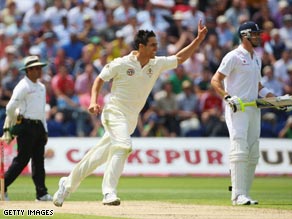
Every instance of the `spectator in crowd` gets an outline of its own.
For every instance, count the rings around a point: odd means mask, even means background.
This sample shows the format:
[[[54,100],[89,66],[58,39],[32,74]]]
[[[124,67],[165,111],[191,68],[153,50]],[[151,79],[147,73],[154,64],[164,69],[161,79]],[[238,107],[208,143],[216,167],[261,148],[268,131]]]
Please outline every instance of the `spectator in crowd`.
[[[164,18],[169,17],[173,16],[172,15],[172,11],[171,10],[174,5],[175,5],[175,1],[173,0],[150,0],[151,5],[152,3],[153,9],[153,13],[155,14],[156,20],[156,26],[160,33],[161,32],[165,32],[168,27],[170,26],[169,22]]]
[[[197,110],[199,100],[197,95],[195,94],[193,85],[189,80],[185,80],[184,82],[183,80],[182,87],[183,91],[179,94],[177,96],[178,107],[178,111],[177,116],[178,116],[181,133],[182,134],[179,135],[184,137],[194,135],[194,133],[197,133],[197,135],[201,135],[200,130],[200,123],[198,113],[198,108]]]
[[[284,127],[281,129],[278,136],[280,137],[278,138],[292,138],[292,116],[289,116]]]
[[[222,100],[219,95],[215,92],[214,88],[213,88],[210,83],[206,91],[200,95],[199,100],[199,112],[201,116],[201,120],[204,131],[204,135],[207,136],[227,136],[226,127],[224,124],[226,122],[222,119],[223,105]]]
[[[10,67],[11,66],[16,63],[20,61],[18,59],[18,55],[17,48],[13,45],[8,45],[5,49],[5,56],[3,56],[0,60],[0,74],[2,77],[6,75],[7,75],[8,71]]]
[[[74,63],[72,63],[72,66],[74,66],[74,68],[72,72],[72,76],[73,75],[75,79],[76,78],[85,71],[85,66],[92,63],[91,57],[91,53],[89,52],[89,48],[86,46],[85,45],[82,49],[82,56]],[[95,72],[96,70],[98,74],[100,72],[95,69]]]
[[[2,95],[9,99],[11,98],[13,90],[18,83],[23,77],[24,76],[19,70],[19,63],[12,63],[9,68],[7,75],[3,77],[1,82],[2,90]]]
[[[69,43],[70,43],[71,37],[71,33],[74,32],[70,27],[68,23],[68,19],[67,16],[63,16],[61,19],[61,23],[60,24],[53,27],[53,29],[57,36],[57,44],[61,47]]]
[[[231,49],[233,45],[234,33],[233,33],[228,20],[227,19],[224,15],[221,15],[217,17],[216,22],[218,26],[217,25],[216,31],[218,38],[218,43],[220,47],[226,51],[230,50]]]
[[[97,75],[94,70],[94,67],[92,63],[90,63],[85,66],[85,71],[81,74],[77,76],[75,83],[75,92],[78,96],[79,98],[80,106],[83,110],[83,114],[79,113],[82,116],[90,122],[89,128],[85,129],[85,133],[84,131],[85,136],[96,136],[97,132],[101,125],[98,121],[99,118],[94,115],[88,113],[87,110],[90,104],[91,94],[91,88]],[[100,105],[103,105],[103,101],[101,97]]]
[[[67,67],[65,66],[60,66],[59,70],[56,75],[53,76],[51,81],[51,85],[56,97],[56,99],[59,104],[59,106],[57,102],[58,112],[59,111],[63,112],[65,117],[65,121],[69,121],[72,117],[73,111],[70,109],[67,110],[64,106],[67,106],[67,103],[72,106],[77,107],[79,103],[75,103],[78,101],[72,102],[71,97],[73,94],[75,83],[73,78],[70,74]]]
[[[57,74],[62,66],[66,66],[66,67],[70,73],[71,74],[74,76],[74,75],[72,71],[73,66],[75,66],[73,62],[72,63],[72,59],[68,59],[63,48],[55,48],[57,49],[56,54],[53,60],[50,64],[50,68],[52,72],[52,73],[51,77]]]
[[[40,55],[40,49],[38,45],[34,45],[32,42],[30,32],[22,32],[24,33],[20,34],[18,40],[20,41],[16,44],[18,44],[18,50],[20,54],[21,57],[23,57],[31,55]],[[32,50],[37,51],[36,53],[32,54],[31,51]]]
[[[165,81],[163,85],[163,90],[159,92],[162,94],[158,94],[157,97],[156,101],[158,112],[159,117],[163,120],[163,124],[166,128],[168,132],[168,136],[172,137],[176,137],[180,135],[180,131],[179,124],[177,116],[178,108],[178,103],[176,98],[176,94],[173,91],[172,83],[169,81]]]
[[[274,26],[273,22],[269,21],[265,21],[263,25],[263,31],[261,35],[261,46],[264,46],[265,43],[271,40],[271,31],[274,27]]]
[[[66,8],[65,8],[62,0],[53,0],[53,5],[46,8],[45,12],[44,13],[46,20],[51,20],[53,26],[57,26],[61,24],[62,22],[62,18],[67,15],[68,12]]]
[[[94,10],[88,7],[85,1],[86,0],[77,0],[77,5],[69,10],[67,14],[69,25],[70,29],[76,33],[78,33],[82,31],[84,27],[84,16],[90,16],[93,20],[95,23],[95,17],[96,15]]]
[[[162,32],[158,29],[156,21],[156,16],[154,12],[153,11],[153,6],[151,2],[149,1],[147,1],[144,8],[137,12],[137,21],[140,29],[152,30],[157,32],[157,38],[159,43],[160,41],[160,39]]]
[[[281,58],[278,60],[273,64],[274,68],[274,72],[275,76],[279,81],[283,83],[288,80],[287,65],[288,67],[291,63],[292,65],[292,50],[286,48],[282,53]]]
[[[100,58],[101,52],[104,48],[105,49],[103,44],[102,42],[102,38],[101,38],[97,36],[94,36],[90,38],[90,42],[86,45],[88,53],[90,54],[90,59],[92,63],[95,60]]]
[[[70,62],[74,63],[80,58],[82,54],[82,50],[84,45],[84,43],[83,43],[78,39],[77,34],[78,33],[72,32],[71,31],[70,37],[70,41],[62,46],[63,50],[64,49],[66,57],[68,57],[69,60],[70,58]]]
[[[44,23],[46,20],[43,9],[39,1],[35,1],[32,8],[25,13],[24,16],[23,21],[24,25],[25,25],[30,28],[30,32],[33,38],[33,40],[36,40],[39,36],[39,34],[42,28]]]
[[[277,117],[276,113],[269,111],[265,112],[262,112],[261,125],[261,132],[260,137],[263,137],[274,138],[278,136],[278,131],[279,133],[278,126],[280,126],[276,124],[280,123],[277,121]]]
[[[291,14],[287,14],[283,16],[283,25],[280,29],[279,31],[281,38],[284,42],[286,47],[290,49],[292,49],[292,16]]]
[[[109,55],[108,56],[108,51],[105,49],[104,49],[100,51],[100,58],[95,60],[94,59],[93,65],[96,72],[96,73],[100,73],[103,67],[107,64],[109,59],[108,57]]]
[[[273,63],[280,59],[281,59],[282,54],[283,52],[286,48],[284,41],[281,38],[279,31],[279,29],[273,28],[270,32],[271,39],[269,41],[265,42],[264,47],[265,51],[268,52],[269,56],[270,56]]]
[[[138,32],[139,28],[139,27],[136,16],[131,16],[133,17],[129,17],[128,22],[128,24],[122,27],[120,31],[121,31],[124,37],[124,42],[133,48],[134,37],[137,32]]]
[[[250,13],[247,6],[246,1],[247,0],[232,0],[231,6],[225,11],[224,15],[229,22],[233,29],[233,30],[237,30],[240,24],[238,18],[238,17],[243,16],[250,18]]]
[[[19,68],[19,64],[17,63],[12,63],[9,68],[7,75],[3,76],[0,87],[0,124],[2,128],[3,126],[4,120],[5,118],[6,110],[5,108],[12,95],[13,90],[18,82],[22,79],[23,75],[23,74],[20,73]]]
[[[262,82],[261,80],[262,85],[266,87],[272,91],[276,96],[282,96],[284,93],[283,87],[281,82],[274,76],[274,71],[272,66],[265,66],[263,69],[263,73]]]
[[[258,24],[261,29],[263,29],[264,23],[268,21],[273,23],[273,26],[277,28],[278,28],[277,23],[272,16],[267,4],[260,4],[259,10],[257,11],[252,15],[251,19]]]
[[[129,53],[129,52],[132,47],[125,41],[125,35],[127,34],[122,31],[124,30],[118,30],[116,33],[116,39],[115,39],[109,43],[107,47],[107,51],[109,51],[108,60],[109,61],[110,61],[121,56],[123,56]]]
[[[48,110],[46,119],[47,121],[47,122],[49,137],[62,137],[70,135],[71,134],[68,134],[66,129],[66,125],[64,121],[64,114],[60,112],[52,113],[51,110]]]
[[[106,42],[110,42],[114,40],[116,36],[116,32],[121,29],[120,28],[114,21],[113,11],[109,11],[106,15],[107,25],[108,26],[104,29],[100,31],[100,36],[103,37]]]
[[[175,70],[174,68],[174,72],[170,75],[169,80],[172,85],[172,91],[176,94],[177,94],[181,93],[183,89],[182,86],[183,82],[187,80],[189,81],[191,80],[188,76],[185,70],[183,65],[179,65]]]
[[[5,29],[4,28],[0,28],[0,59],[2,59],[5,55],[5,48],[9,45],[13,44],[13,39],[9,39],[9,36],[8,38],[5,32]]]
[[[196,78],[201,77],[202,72],[206,61],[206,56],[204,55],[204,51],[200,51],[200,50],[194,54],[185,62],[182,64],[185,70],[187,75],[191,80],[195,80]]]
[[[13,0],[6,0],[6,5],[4,9],[0,11],[0,21],[7,27],[11,26],[9,25],[14,25],[16,22],[16,17],[20,15],[20,13],[17,8],[16,6],[16,2]]]
[[[287,80],[285,80],[284,85],[284,93],[287,94],[292,95],[292,64],[290,64],[287,66],[287,70],[288,76]]]
[[[199,2],[198,0],[189,0],[189,4],[190,8],[189,14],[186,15],[187,18],[183,22],[183,24],[187,27],[189,31],[194,32],[192,33],[196,32],[196,27],[200,20],[205,24],[206,22],[205,14],[200,10],[198,6]]]
[[[84,21],[83,27],[81,31],[79,32],[77,36],[79,40],[86,44],[89,43],[91,38],[96,36],[98,33],[94,26],[94,24],[90,15],[84,15],[83,19]]]
[[[132,2],[132,0],[121,0],[121,4],[113,11],[114,20],[115,24],[121,28],[124,26],[128,25],[129,21],[133,18],[136,17],[137,11],[137,9],[133,7]]]
[[[287,14],[289,14],[289,4],[287,0],[280,0],[279,2],[278,0],[278,5],[275,6],[275,8],[270,8],[272,7],[268,8],[271,10],[271,13],[274,19],[277,24],[276,26],[278,27],[282,27],[283,25],[283,16]],[[276,7],[276,10],[278,7],[278,10],[275,11],[277,12],[273,14],[273,9],[274,11]]]
[[[168,131],[164,125],[164,121],[163,118],[160,117],[159,118],[157,105],[155,101],[151,101],[150,105],[147,110],[143,113],[142,118],[143,127],[141,129],[141,136],[144,137],[164,137],[169,135]]]
[[[194,80],[195,89],[198,96],[200,96],[204,93],[210,89],[210,85],[212,74],[210,70],[207,66],[204,66],[204,70],[203,68],[201,75]]]
[[[107,14],[107,9],[104,4],[104,1],[102,0],[96,0],[94,4],[93,9],[95,11],[96,15],[96,20],[93,22],[94,26],[94,27],[97,31],[98,32],[102,31],[107,28],[107,17],[106,12]]]
[[[56,38],[54,33],[52,32],[45,32],[42,37],[43,41],[41,42],[39,46],[40,50],[40,59],[42,60],[46,60],[51,63],[55,60],[57,53],[57,52],[59,48],[57,44],[56,43]]]

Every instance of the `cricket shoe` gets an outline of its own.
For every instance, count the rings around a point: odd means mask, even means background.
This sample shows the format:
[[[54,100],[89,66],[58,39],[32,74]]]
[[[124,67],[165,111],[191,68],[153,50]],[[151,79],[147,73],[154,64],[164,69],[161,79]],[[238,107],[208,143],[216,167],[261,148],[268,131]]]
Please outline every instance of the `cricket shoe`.
[[[62,177],[59,181],[59,188],[56,193],[55,193],[53,197],[53,201],[54,205],[58,207],[62,207],[64,201],[67,196],[68,198],[69,193],[70,192],[66,191],[65,186],[64,184],[67,178],[68,177]]]
[[[40,197],[39,197],[34,201],[52,201],[53,199],[51,195],[49,194],[45,194],[47,195],[44,195]]]
[[[257,200],[253,200],[251,197],[247,196],[247,198],[250,200],[250,204],[253,205],[257,205],[259,202]]]
[[[5,191],[4,196],[4,201],[10,201],[7,191],[6,193]],[[0,198],[1,201],[3,199],[1,198]]]
[[[102,202],[105,205],[112,205],[116,206],[120,205],[120,197],[119,199],[115,193],[108,193],[106,194],[105,194],[103,199]]]
[[[247,197],[244,195],[238,195],[236,199],[232,201],[234,202],[231,204],[236,205],[249,205],[251,204],[251,200]]]

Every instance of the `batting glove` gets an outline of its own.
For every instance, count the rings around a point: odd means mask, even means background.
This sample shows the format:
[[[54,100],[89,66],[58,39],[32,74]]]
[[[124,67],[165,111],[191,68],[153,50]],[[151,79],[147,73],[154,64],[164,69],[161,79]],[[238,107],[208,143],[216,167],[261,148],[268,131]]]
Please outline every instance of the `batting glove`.
[[[276,100],[279,101],[291,100],[291,96],[288,94],[284,94],[286,95],[276,97]]]
[[[242,104],[242,102],[240,98],[236,96],[232,96],[232,98],[230,95],[226,95],[224,98],[225,101],[229,106],[234,113],[239,111],[243,111]]]
[[[292,111],[292,106],[285,106],[283,107],[278,107],[277,109],[285,112],[289,112]]]

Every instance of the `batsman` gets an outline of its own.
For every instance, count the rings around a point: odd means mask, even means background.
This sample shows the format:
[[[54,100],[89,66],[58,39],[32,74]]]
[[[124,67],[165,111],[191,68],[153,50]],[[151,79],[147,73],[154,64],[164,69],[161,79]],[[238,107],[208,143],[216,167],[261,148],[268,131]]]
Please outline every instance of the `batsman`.
[[[233,205],[243,205],[258,204],[258,201],[250,198],[250,191],[254,178],[255,170],[258,163],[259,155],[259,144],[261,121],[260,109],[252,106],[243,108],[242,102],[250,102],[256,100],[259,96],[263,98],[268,97],[274,97],[274,94],[260,83],[261,79],[261,58],[256,54],[255,47],[261,46],[261,31],[256,23],[249,21],[240,25],[238,31],[238,35],[241,41],[238,47],[226,54],[216,72],[212,78],[211,83],[218,94],[220,94],[225,101],[227,106],[225,110],[225,117],[227,126],[229,131],[230,141],[230,151],[229,156],[232,191],[231,199]],[[286,111],[292,108],[285,107],[280,109]]]

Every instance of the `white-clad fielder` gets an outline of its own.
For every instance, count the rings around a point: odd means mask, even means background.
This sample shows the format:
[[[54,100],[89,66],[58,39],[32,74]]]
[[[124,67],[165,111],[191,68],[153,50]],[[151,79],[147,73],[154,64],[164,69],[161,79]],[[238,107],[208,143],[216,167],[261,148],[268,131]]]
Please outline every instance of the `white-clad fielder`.
[[[261,40],[260,35],[261,31],[256,23],[249,21],[240,25],[238,32],[241,42],[239,46],[225,55],[217,71],[212,78],[211,83],[214,88],[224,99],[226,103],[231,107],[226,107],[225,114],[226,123],[228,127],[231,144],[229,156],[232,187],[232,193],[231,198],[233,205],[241,205],[258,204],[258,201],[254,200],[250,197],[250,189],[253,181],[256,168],[260,154],[259,155],[260,121],[260,110],[255,107],[246,107],[243,113],[240,105],[240,101],[253,101],[259,97],[273,97],[274,95],[260,83],[261,79],[261,60],[253,48],[260,46]]]
[[[125,56],[114,60],[105,66],[100,74],[95,80],[92,89],[91,103],[88,109],[91,114],[99,114],[101,109],[97,102],[97,98],[104,81],[112,80],[112,85],[110,99],[108,103],[104,106],[102,113],[102,122],[105,129],[105,133],[98,143],[90,149],[80,162],[76,165],[68,177],[62,177],[59,182],[59,188],[53,198],[53,203],[57,206],[62,206],[64,200],[70,193],[75,191],[82,180],[94,171],[97,167],[106,162],[106,166],[102,182],[103,204],[108,205],[120,205],[120,200],[117,196],[117,188],[118,182],[123,170],[125,162],[132,149],[132,144],[130,136],[136,127],[138,116],[144,105],[149,94],[160,74],[164,71],[175,68],[186,60],[194,53],[206,36],[207,28],[200,22],[198,25],[198,35],[192,42],[173,56],[163,56],[159,57],[155,56],[158,44],[154,31],[139,30],[135,37],[134,44],[136,50]]]

